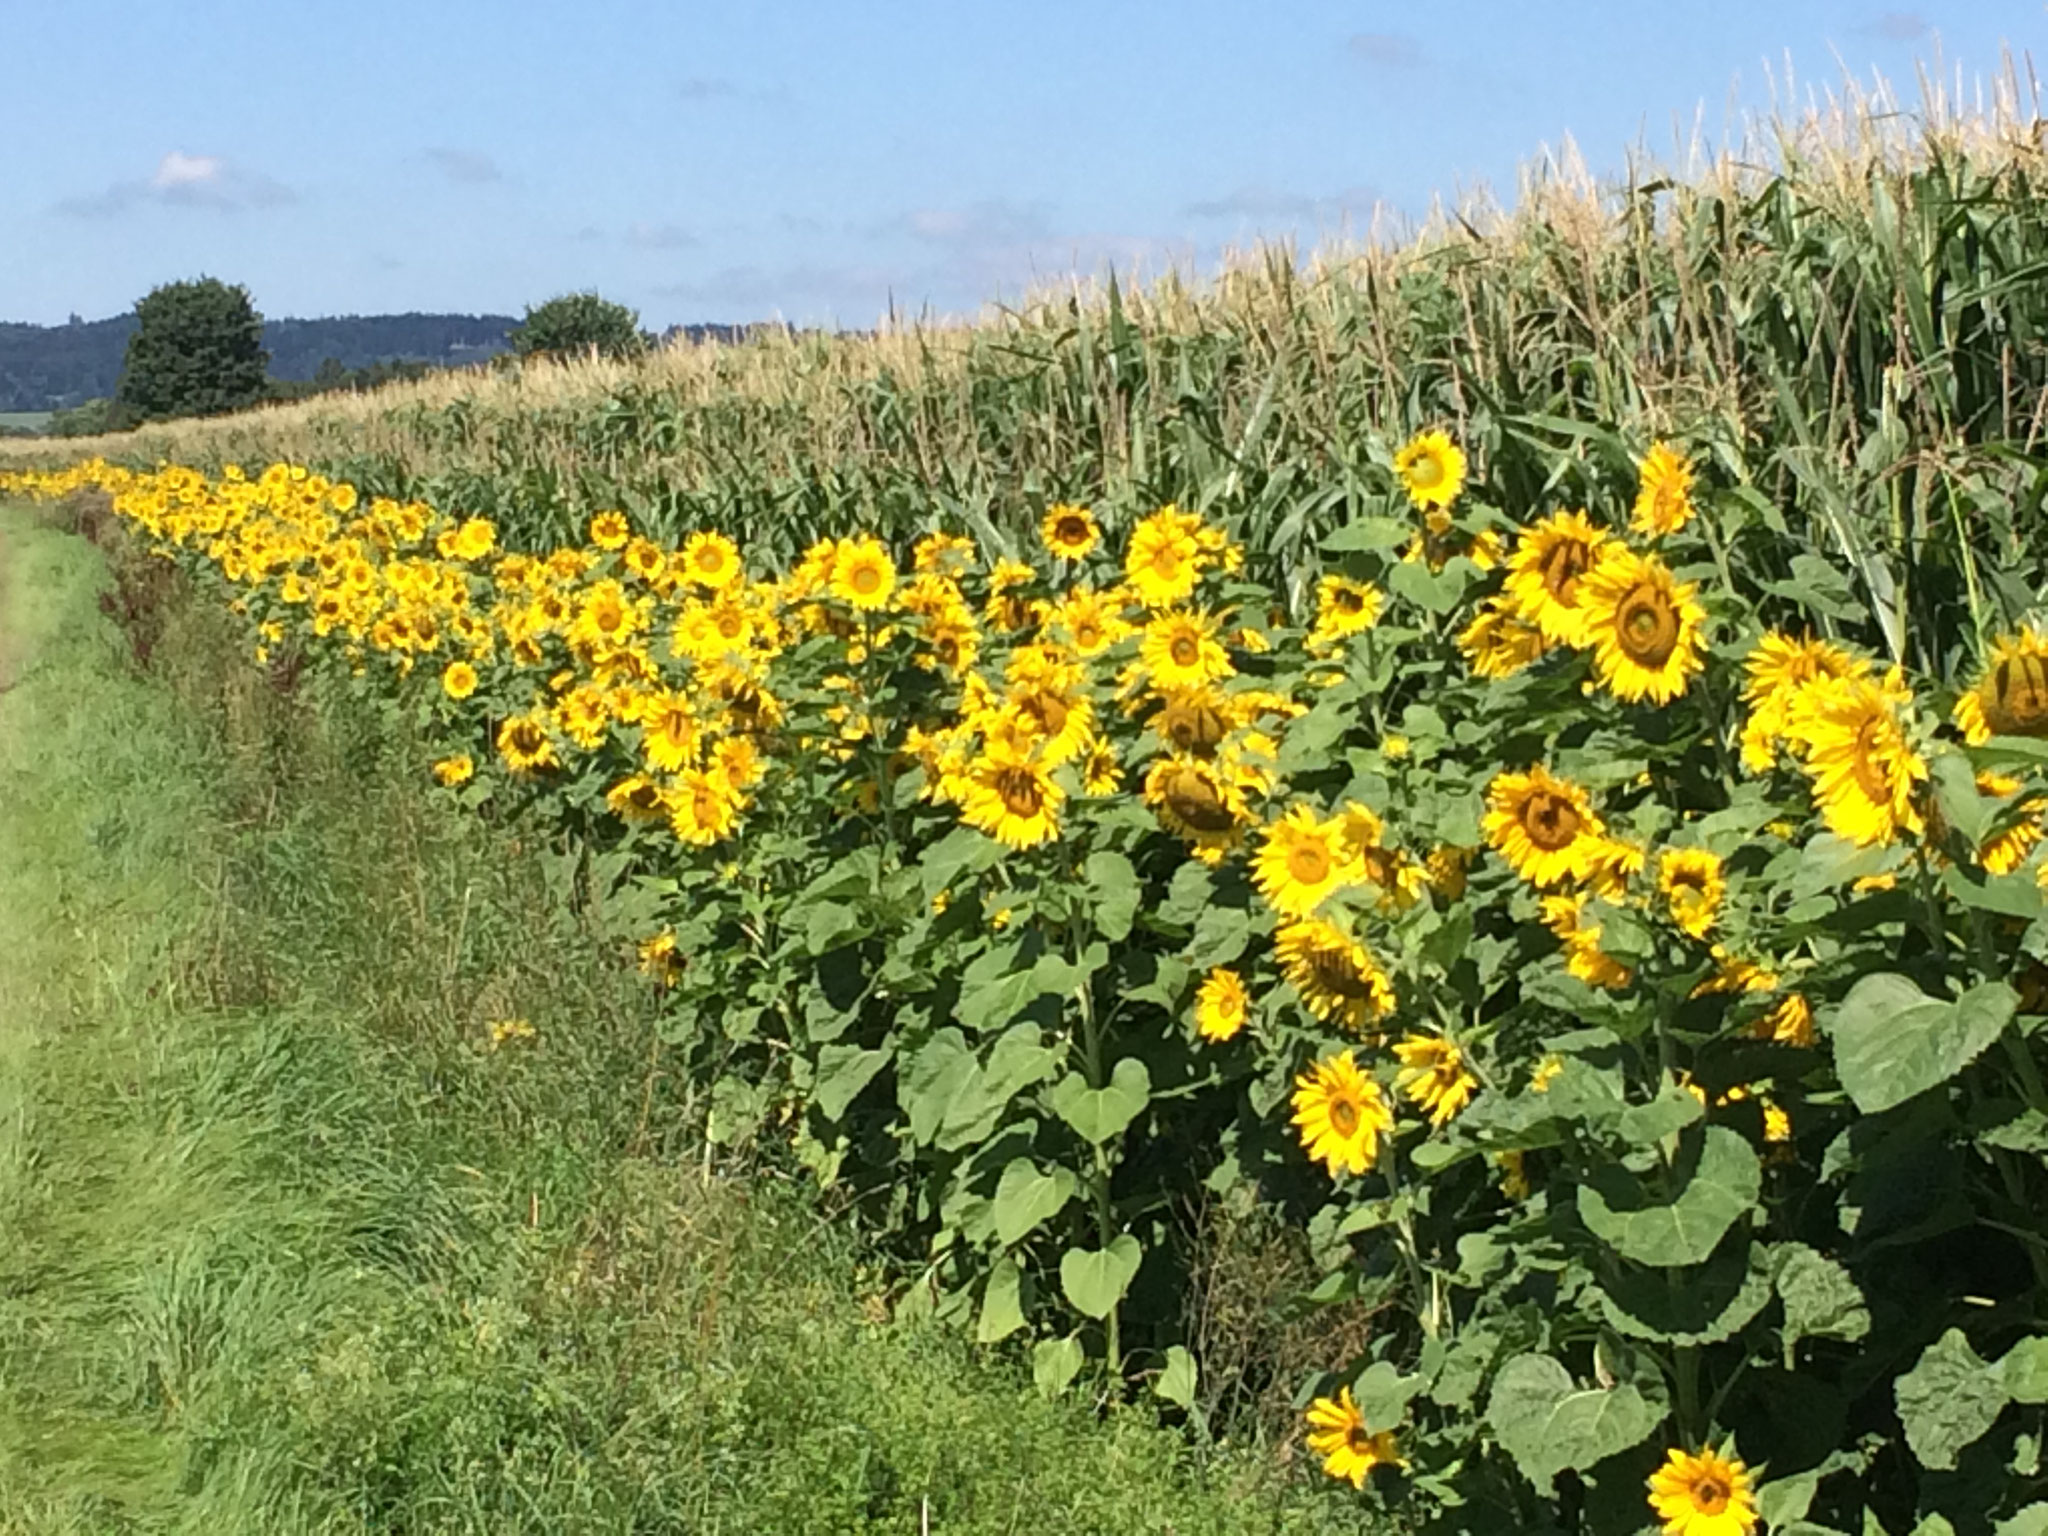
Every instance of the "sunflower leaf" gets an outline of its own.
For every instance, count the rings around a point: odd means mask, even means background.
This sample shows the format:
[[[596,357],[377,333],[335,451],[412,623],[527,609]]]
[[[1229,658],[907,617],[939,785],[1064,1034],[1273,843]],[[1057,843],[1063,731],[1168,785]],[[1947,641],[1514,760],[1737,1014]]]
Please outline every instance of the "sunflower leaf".
[[[1079,1371],[1085,1359],[1083,1348],[1077,1337],[1068,1337],[1044,1340],[1035,1345],[1033,1352],[1033,1373],[1035,1384],[1041,1392],[1049,1396],[1056,1396],[1065,1390]]]
[[[993,1203],[993,1221],[998,1239],[1006,1246],[1016,1242],[1064,1208],[1077,1188],[1075,1176],[1063,1167],[1057,1167],[1049,1174],[1041,1172],[1031,1158],[1017,1157],[1007,1165],[999,1181]]]
[[[1117,1062],[1108,1085],[1091,1089],[1079,1075],[1068,1075],[1055,1085],[1048,1096],[1049,1106],[1088,1141],[1099,1144],[1119,1134],[1149,1104],[1151,1083],[1148,1069],[1138,1058],[1125,1058]]]
[[[1603,1166],[1578,1190],[1578,1211],[1587,1228],[1624,1258],[1660,1268],[1701,1263],[1709,1257],[1731,1225],[1755,1204],[1761,1189],[1761,1170],[1754,1151],[1736,1132],[1718,1126],[1685,1135],[1674,1176],[1679,1184],[1668,1192],[1648,1186],[1618,1163]]]
[[[1166,1363],[1153,1383],[1153,1392],[1160,1398],[1184,1409],[1192,1407],[1198,1382],[1197,1366],[1193,1356],[1184,1346],[1174,1345],[1165,1350]]]
[[[1129,934],[1144,891],[1131,861],[1123,854],[1106,849],[1089,854],[1085,869],[1093,919],[1098,932],[1112,942],[1122,942]]]
[[[2018,997],[2002,980],[1982,983],[1952,1003],[1929,997],[1909,979],[1891,972],[1861,977],[1834,1012],[1829,1031],[1834,1039],[1836,1064],[1843,1086],[1860,1112],[1874,1114],[1893,1107],[1952,1078],[2002,1034],[2016,1012]]]
[[[1022,1273],[1015,1261],[1005,1256],[996,1260],[989,1273],[984,1289],[982,1305],[976,1328],[976,1342],[986,1344],[998,1342],[1024,1326],[1026,1321],[1022,1303]]]
[[[1916,1365],[1894,1383],[1895,1403],[1910,1448],[1923,1466],[1936,1471],[1954,1468],[1958,1452],[1988,1431],[2010,1398],[2002,1379],[1976,1353],[1960,1329],[1951,1328],[1924,1351]]]
[[[1542,1495],[1549,1496],[1558,1472],[1583,1469],[1644,1441],[1665,1417],[1665,1408],[1647,1399],[1632,1383],[1606,1390],[1578,1388],[1563,1365],[1546,1355],[1524,1354],[1507,1361],[1496,1374],[1485,1414],[1498,1442]]]
[[[1062,1290],[1071,1304],[1086,1317],[1105,1319],[1123,1297],[1142,1262],[1143,1250],[1136,1237],[1126,1233],[1113,1240],[1105,1249],[1097,1250],[1070,1248],[1061,1258],[1060,1275]]]
[[[1796,1345],[1803,1338],[1830,1338],[1854,1343],[1869,1334],[1870,1315],[1862,1293],[1846,1269],[1838,1262],[1801,1243],[1781,1243],[1769,1250],[1772,1279],[1784,1306],[1782,1345],[1786,1370],[1794,1369]]]

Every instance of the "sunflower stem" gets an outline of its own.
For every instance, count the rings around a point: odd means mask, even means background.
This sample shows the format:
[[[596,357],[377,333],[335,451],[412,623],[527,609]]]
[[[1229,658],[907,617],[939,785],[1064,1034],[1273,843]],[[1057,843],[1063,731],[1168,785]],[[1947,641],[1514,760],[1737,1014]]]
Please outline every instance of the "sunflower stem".
[[[1688,1344],[1679,1346],[1675,1356],[1675,1367],[1679,1425],[1681,1443],[1690,1446],[1703,1445],[1704,1425],[1700,1422],[1699,1375],[1700,1362],[1698,1345]],[[1675,1291],[1677,1284],[1674,1271],[1672,1283]]]
[[[1107,1143],[1094,1145],[1090,1183],[1098,1249],[1106,1251],[1117,1236],[1111,1194],[1112,1165]],[[1091,1090],[1106,1086],[1102,1035],[1088,979],[1084,977],[1074,991],[1081,1019],[1084,1071]],[[1104,1321],[1108,1390],[1113,1400],[1121,1398],[1123,1382],[1120,1325],[1120,1303],[1113,1304]],[[1085,936],[1078,913],[1070,920],[1069,931],[1073,960],[1078,966],[1085,948]]]

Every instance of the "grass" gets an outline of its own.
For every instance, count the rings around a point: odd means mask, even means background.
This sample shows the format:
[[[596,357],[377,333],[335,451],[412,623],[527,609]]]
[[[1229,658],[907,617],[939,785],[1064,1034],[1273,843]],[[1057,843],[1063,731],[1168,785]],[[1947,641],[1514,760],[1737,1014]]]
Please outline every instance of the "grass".
[[[1199,1445],[1142,1414],[1040,1400],[1022,1367],[927,1327],[875,1323],[854,1285],[860,1258],[772,1168],[724,1169],[700,1155],[694,1107],[659,1078],[644,993],[561,901],[548,899],[541,862],[506,849],[519,830],[442,817],[417,790],[398,733],[369,729],[340,702],[277,690],[171,593],[147,676],[94,603],[106,572],[90,545],[1,509],[0,516],[0,1111],[0,1533],[419,1531],[959,1532],[1300,1532],[1359,1529],[1357,1502],[1269,1455]],[[492,1047],[489,1024],[516,1015],[536,1033]]]
[[[14,428],[39,433],[44,430],[54,413],[46,411],[36,412],[0,412],[0,430]]]

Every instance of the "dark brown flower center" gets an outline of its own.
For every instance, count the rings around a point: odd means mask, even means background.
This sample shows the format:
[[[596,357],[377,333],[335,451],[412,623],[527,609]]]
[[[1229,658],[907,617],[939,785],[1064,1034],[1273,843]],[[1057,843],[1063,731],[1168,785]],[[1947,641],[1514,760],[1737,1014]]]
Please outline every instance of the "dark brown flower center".
[[[1340,1136],[1348,1138],[1355,1134],[1360,1125],[1360,1115],[1357,1106],[1348,1099],[1340,1098],[1330,1104],[1329,1117],[1332,1127]]]
[[[1586,543],[1574,537],[1559,539],[1546,554],[1542,563],[1542,577],[1545,588],[1559,604],[1569,607],[1576,606],[1578,583],[1592,564],[1591,551]]]
[[[1169,647],[1169,653],[1174,665],[1183,668],[1191,668],[1200,660],[1200,648],[1199,639],[1191,634],[1185,632],[1174,635]]]
[[[1036,817],[1043,810],[1044,796],[1037,777],[1027,769],[1007,768],[999,771],[996,780],[996,789],[1006,809],[1014,816],[1026,819]]]
[[[1214,787],[1202,774],[1184,768],[1176,770],[1163,787],[1163,799],[1169,810],[1185,824],[1200,833],[1221,833],[1234,826],[1235,818]]]
[[[1546,790],[1540,790],[1531,795],[1523,809],[1521,820],[1525,832],[1536,846],[1548,853],[1568,847],[1579,835],[1584,822],[1581,814],[1569,798]]]
[[[2048,735],[2048,661],[2032,655],[2003,659],[1978,691],[1985,717],[1995,735]]]
[[[1631,589],[1622,599],[1617,608],[1616,635],[1618,646],[1631,661],[1646,668],[1661,668],[1675,651],[1679,636],[1679,616],[1675,606],[1659,587],[1646,581]]]
[[[1694,1487],[1692,1496],[1694,1504],[1701,1512],[1712,1515],[1721,1513],[1729,1502],[1730,1490],[1723,1482],[1712,1476],[1704,1476]]]
[[[1055,538],[1060,544],[1071,546],[1086,543],[1090,530],[1086,520],[1075,514],[1066,514],[1058,520],[1055,527]]]

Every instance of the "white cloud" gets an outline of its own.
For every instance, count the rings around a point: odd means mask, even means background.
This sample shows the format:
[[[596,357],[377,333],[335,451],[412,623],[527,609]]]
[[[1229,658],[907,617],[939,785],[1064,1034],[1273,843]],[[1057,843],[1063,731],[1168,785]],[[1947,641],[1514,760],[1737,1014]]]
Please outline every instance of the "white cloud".
[[[149,177],[116,182],[101,193],[63,200],[56,205],[58,212],[81,218],[112,217],[139,207],[158,206],[229,212],[280,206],[298,200],[292,189],[267,176],[240,167],[220,157],[167,151]]]
[[[1372,66],[1389,69],[1411,69],[1427,63],[1424,54],[1416,40],[1404,34],[1392,33],[1357,33],[1348,38],[1348,49],[1353,56]]]
[[[151,187],[159,191],[206,186],[218,186],[222,181],[225,169],[223,161],[217,157],[187,155],[178,151],[171,151],[164,156],[150,181]]]
[[[1258,186],[1241,187],[1223,195],[1190,203],[1181,210],[1186,217],[1203,220],[1234,220],[1268,225],[1284,223],[1328,223],[1369,216],[1382,199],[1376,188],[1361,184],[1327,196],[1313,196]]]
[[[674,224],[659,224],[636,222],[627,229],[625,239],[628,245],[637,249],[659,251],[678,250],[693,247],[699,243],[696,237],[686,229]]]
[[[424,150],[424,158],[453,183],[467,185],[481,185],[503,181],[502,172],[494,160],[483,154],[447,147],[432,147]]]

